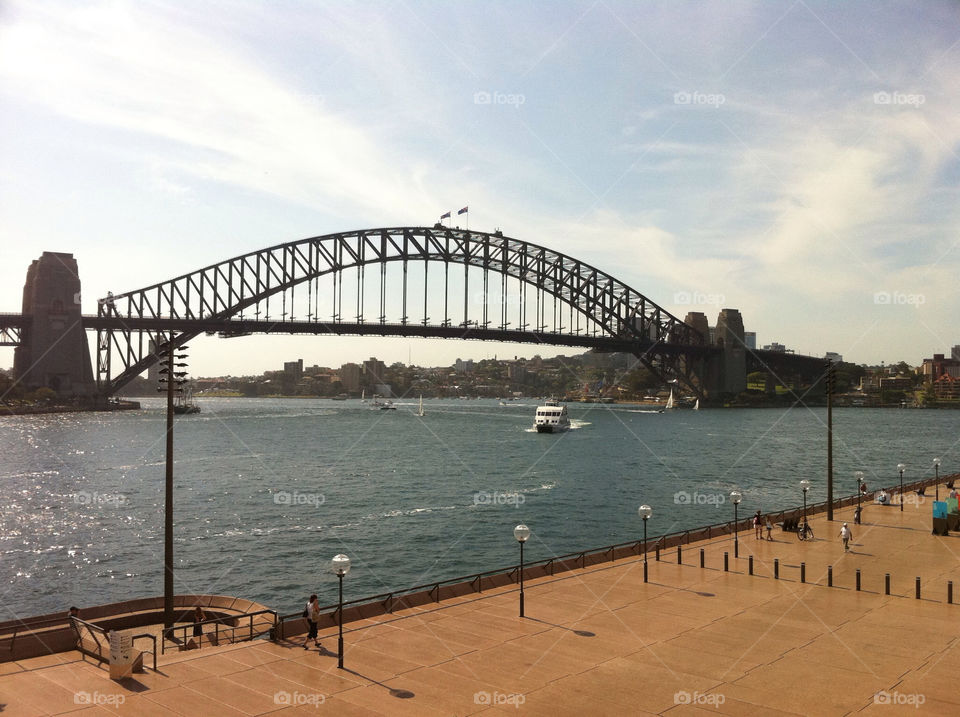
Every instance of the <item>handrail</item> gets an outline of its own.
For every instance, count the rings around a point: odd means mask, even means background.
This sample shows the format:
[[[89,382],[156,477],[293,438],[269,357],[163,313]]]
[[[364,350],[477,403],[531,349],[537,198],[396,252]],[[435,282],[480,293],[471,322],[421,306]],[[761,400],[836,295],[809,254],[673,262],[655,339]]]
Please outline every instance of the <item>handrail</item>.
[[[473,573],[419,585],[404,589],[349,600],[342,603],[344,608],[389,600],[391,613],[394,600],[403,596],[426,592],[438,602],[441,586],[465,583],[476,583],[481,586],[484,577],[508,574],[513,582],[519,582],[519,564],[508,567]],[[549,568],[552,576],[554,562],[562,562],[573,558],[585,565],[586,556],[611,551],[614,556],[617,550],[633,547],[638,555],[642,552],[643,540],[633,540],[584,551],[577,551],[524,564],[524,572],[540,567]],[[746,519],[735,521],[725,521],[651,537],[646,541],[648,546],[665,548],[668,541],[674,539],[690,541],[690,535],[706,532],[709,539],[714,529],[724,528],[727,533],[732,533],[734,523],[746,523]],[[935,484],[938,479],[933,477],[904,485],[904,493]],[[302,619],[302,612],[278,615],[279,629],[278,635],[282,640],[284,632],[283,625],[287,620]],[[806,510],[808,515],[826,511],[828,500],[813,504],[808,504]],[[856,502],[857,492],[834,500],[834,506],[842,507]],[[788,514],[802,512],[803,506],[799,505],[794,508],[782,509],[777,513],[770,513],[781,518]],[[336,614],[340,607],[339,603],[321,607],[322,612]],[[960,474],[939,476],[940,482],[956,479],[960,480]],[[437,597],[431,596],[435,591]]]
[[[145,638],[150,639],[153,643],[153,648],[151,652],[153,659],[153,670],[157,672],[157,653],[156,636],[147,632],[142,634],[135,635],[131,638],[133,642],[138,639]]]
[[[163,629],[161,645],[161,653],[165,654],[167,640],[176,644],[184,644],[188,643],[187,630],[191,630],[198,625],[215,625],[215,642],[220,643],[220,626],[239,621],[244,618],[248,618],[248,626],[243,626],[232,624],[223,632],[230,632],[230,637],[225,639],[229,642],[234,642],[236,630],[249,627],[248,641],[254,639],[253,618],[260,615],[268,614],[273,616],[271,631],[275,629],[278,623],[278,616],[276,611],[272,609],[265,609],[254,612],[242,613],[195,622],[191,622],[180,625],[176,625]],[[175,633],[182,630],[184,634],[181,643]],[[202,649],[203,639],[197,643],[197,649]]]

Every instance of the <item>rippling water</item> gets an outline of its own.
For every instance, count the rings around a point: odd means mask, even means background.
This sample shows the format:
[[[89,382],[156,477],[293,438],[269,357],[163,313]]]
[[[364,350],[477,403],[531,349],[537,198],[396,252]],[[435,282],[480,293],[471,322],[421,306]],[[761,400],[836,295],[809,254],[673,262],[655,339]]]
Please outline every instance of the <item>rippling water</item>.
[[[574,429],[558,436],[531,432],[534,401],[425,401],[426,417],[413,416],[416,404],[399,402],[397,411],[375,411],[359,401],[240,399],[201,399],[202,414],[177,417],[175,431],[176,592],[232,594],[258,600],[285,612],[297,610],[304,595],[315,590],[326,603],[335,600],[336,580],[329,572],[330,557],[343,551],[355,566],[344,583],[347,595],[362,596],[513,564],[519,556],[511,528],[523,521],[534,531],[525,554],[532,559],[635,539],[643,533],[636,506],[651,504],[650,535],[731,519],[733,507],[722,498],[735,486],[745,493],[740,516],[800,504],[799,479],[811,479],[810,503],[825,499],[825,409],[680,411],[658,414],[627,406],[570,405]],[[3,487],[0,535],[0,597],[5,619],[162,593],[165,418],[161,399],[145,399],[143,411],[0,418],[0,477]],[[854,470],[865,470],[870,488],[897,483],[896,463],[906,462],[908,480],[932,475],[932,457],[943,457],[942,472],[956,472],[960,463],[960,411],[843,409],[834,412],[836,494],[854,494]]]

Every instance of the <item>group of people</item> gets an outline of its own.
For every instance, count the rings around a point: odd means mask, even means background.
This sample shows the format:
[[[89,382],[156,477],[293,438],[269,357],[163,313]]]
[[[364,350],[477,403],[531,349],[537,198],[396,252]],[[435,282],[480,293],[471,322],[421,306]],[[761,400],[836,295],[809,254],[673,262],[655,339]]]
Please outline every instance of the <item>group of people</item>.
[[[773,523],[768,515],[765,519],[762,515],[760,510],[757,510],[753,517],[753,524],[755,531],[755,539],[763,539],[763,530],[766,529],[766,539],[771,541],[773,540],[772,535]]]

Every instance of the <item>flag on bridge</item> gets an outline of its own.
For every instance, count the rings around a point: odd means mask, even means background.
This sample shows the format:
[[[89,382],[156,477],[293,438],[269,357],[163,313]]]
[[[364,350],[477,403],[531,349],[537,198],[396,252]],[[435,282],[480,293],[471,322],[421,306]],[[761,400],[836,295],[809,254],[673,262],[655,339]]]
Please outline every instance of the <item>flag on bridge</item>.
[[[464,214],[468,212],[468,207],[463,207],[458,211],[458,215]]]
[[[449,211],[440,216],[440,220],[446,219],[447,218],[451,218],[451,212]]]

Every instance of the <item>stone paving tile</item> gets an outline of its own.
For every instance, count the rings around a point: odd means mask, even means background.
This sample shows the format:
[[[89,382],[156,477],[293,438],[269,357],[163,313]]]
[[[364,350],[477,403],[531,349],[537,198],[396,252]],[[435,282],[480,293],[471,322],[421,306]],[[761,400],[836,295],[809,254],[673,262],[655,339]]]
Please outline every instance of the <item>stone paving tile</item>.
[[[247,713],[191,689],[187,686],[182,686],[150,694],[145,698],[166,708],[176,714],[189,716],[202,715],[206,717],[244,717]]]

